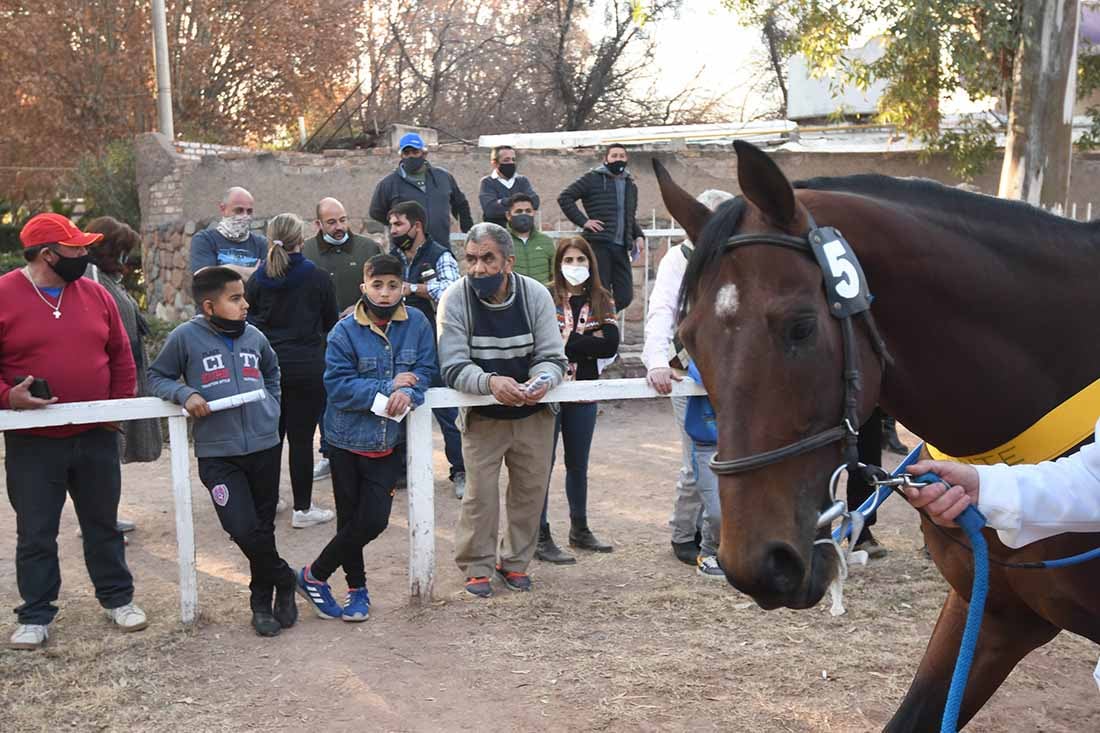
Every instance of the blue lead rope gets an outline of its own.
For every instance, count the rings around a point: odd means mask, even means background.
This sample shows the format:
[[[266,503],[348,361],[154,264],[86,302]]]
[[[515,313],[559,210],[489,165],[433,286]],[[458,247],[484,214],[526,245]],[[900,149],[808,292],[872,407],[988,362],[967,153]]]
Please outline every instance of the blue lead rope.
[[[956,520],[970,541],[974,558],[974,575],[969,606],[959,651],[953,673],[940,729],[941,733],[956,733],[961,705],[977,645],[989,584],[989,564],[988,547],[981,530],[986,524],[985,518],[975,507],[969,506]],[[865,516],[872,515],[892,492],[884,487],[876,487],[873,493],[857,510]],[[890,476],[895,478],[917,461],[923,448],[923,442],[909,453]],[[931,483],[942,481],[939,476],[929,473],[916,478],[915,481]],[[837,543],[844,539],[846,527],[842,526],[832,533]],[[1046,563],[1046,567],[1057,567],[1051,563],[1072,564],[1073,557]],[[1084,555],[1100,555],[1100,547]]]

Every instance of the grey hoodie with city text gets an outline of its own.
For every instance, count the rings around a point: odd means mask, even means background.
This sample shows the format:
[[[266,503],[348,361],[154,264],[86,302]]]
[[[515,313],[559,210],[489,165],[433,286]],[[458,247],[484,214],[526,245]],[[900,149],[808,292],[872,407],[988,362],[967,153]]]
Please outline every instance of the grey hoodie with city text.
[[[155,396],[183,405],[191,395],[198,393],[208,402],[213,400],[260,389],[266,390],[268,397],[263,400],[220,411],[194,421],[193,430],[195,453],[198,458],[241,456],[270,448],[281,443],[278,430],[280,414],[280,374],[277,356],[263,333],[250,323],[239,338],[231,339],[216,331],[204,317],[196,316],[172,331],[160,353],[149,368],[150,389]]]

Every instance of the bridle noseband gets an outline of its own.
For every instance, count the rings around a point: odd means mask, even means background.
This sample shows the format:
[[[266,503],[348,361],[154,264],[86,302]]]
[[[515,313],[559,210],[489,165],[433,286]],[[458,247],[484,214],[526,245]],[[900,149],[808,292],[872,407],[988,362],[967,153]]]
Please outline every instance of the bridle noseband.
[[[763,245],[787,248],[808,256],[822,267],[830,313],[839,320],[842,335],[844,362],[843,376],[844,386],[843,412],[839,425],[775,449],[732,460],[717,460],[717,454],[710,460],[710,467],[717,475],[734,475],[747,472],[816,450],[839,441],[843,442],[844,465],[852,472],[858,467],[859,400],[863,385],[852,319],[856,315],[861,315],[868,327],[873,347],[880,358],[883,371],[890,358],[869,310],[871,298],[860,266],[854,252],[837,230],[829,227],[818,227],[808,212],[810,228],[806,236],[802,237],[780,233],[760,233],[733,235],[722,246],[720,255],[742,247]]]

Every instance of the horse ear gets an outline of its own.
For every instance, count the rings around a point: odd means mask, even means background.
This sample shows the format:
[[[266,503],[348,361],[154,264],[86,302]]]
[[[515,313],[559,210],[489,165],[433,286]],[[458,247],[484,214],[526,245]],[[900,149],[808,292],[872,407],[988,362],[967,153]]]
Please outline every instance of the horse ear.
[[[652,165],[657,178],[663,201],[672,218],[684,229],[689,239],[693,242],[697,242],[699,234],[712,212],[705,206],[676,184],[667,170],[657,159],[653,157]]]
[[[736,139],[733,144],[737,155],[738,173],[738,183],[745,198],[753,204],[774,224],[783,227],[793,222],[796,210],[794,193],[789,181],[774,161],[764,152],[750,143]]]

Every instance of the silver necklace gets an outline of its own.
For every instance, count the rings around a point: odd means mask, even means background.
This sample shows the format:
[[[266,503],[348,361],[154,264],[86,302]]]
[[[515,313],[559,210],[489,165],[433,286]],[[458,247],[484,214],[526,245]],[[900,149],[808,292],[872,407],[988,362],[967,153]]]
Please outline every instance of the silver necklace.
[[[26,268],[22,268],[23,273],[30,283],[38,296],[47,306],[51,308],[55,319],[60,319],[61,315],[61,307],[64,291],[63,285],[56,304],[56,305],[50,303],[48,299],[41,292]]]

